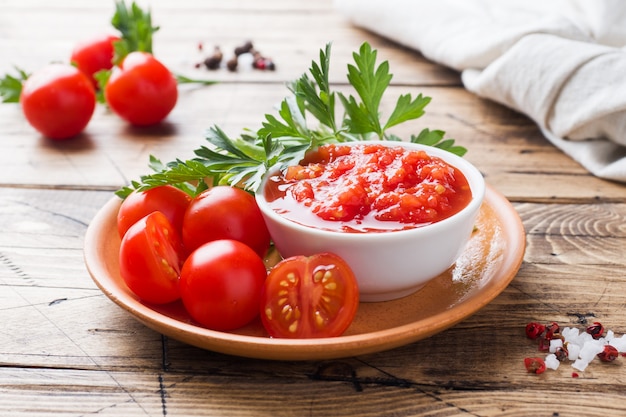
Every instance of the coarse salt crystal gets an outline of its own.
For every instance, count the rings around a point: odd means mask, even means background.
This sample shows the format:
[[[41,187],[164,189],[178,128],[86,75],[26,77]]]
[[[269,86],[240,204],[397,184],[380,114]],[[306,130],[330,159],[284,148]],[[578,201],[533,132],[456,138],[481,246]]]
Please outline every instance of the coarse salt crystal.
[[[579,345],[573,343],[569,343],[571,344],[568,344],[568,359],[571,361],[575,361],[579,356],[581,348]]]
[[[589,362],[582,359],[578,359],[573,362],[572,367],[582,372],[584,371],[589,364]]]
[[[546,355],[545,361],[544,361],[547,368],[555,370],[559,368],[560,362],[554,353],[553,353]]]
[[[579,358],[587,362],[591,362],[595,358],[597,354],[603,351],[604,347],[604,343],[592,339],[592,341],[588,341],[583,345],[579,354]]]
[[[579,330],[575,328],[567,327],[566,327],[562,329],[561,333],[564,338],[566,342],[573,342],[578,338],[579,334]]]
[[[550,342],[549,351],[550,353],[554,353],[558,350],[557,349],[563,346],[563,341],[560,339],[551,339]]]

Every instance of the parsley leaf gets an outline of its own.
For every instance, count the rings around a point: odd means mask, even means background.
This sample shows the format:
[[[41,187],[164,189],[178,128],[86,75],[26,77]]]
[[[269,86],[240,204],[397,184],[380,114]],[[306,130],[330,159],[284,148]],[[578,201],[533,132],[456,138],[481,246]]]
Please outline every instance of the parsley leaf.
[[[310,72],[314,80],[312,82],[305,73],[297,82],[293,83],[291,89],[299,103],[302,112],[305,110],[309,112],[322,124],[330,128],[333,132],[337,131],[335,116],[335,94],[331,91],[329,80],[330,51],[331,45],[327,44],[324,50],[320,50],[319,64],[314,61],[311,64]]]
[[[7,74],[2,78],[0,78],[0,97],[4,103],[18,103],[19,101],[23,82],[28,78],[29,74],[19,68],[15,67],[17,74],[18,75],[14,76]]]
[[[459,146],[455,146],[455,142],[454,139],[443,139],[445,132],[440,130],[430,130],[426,128],[420,132],[419,136],[411,135],[410,142],[417,143],[440,148],[446,150],[459,156],[463,156],[467,152],[466,148]]]
[[[377,65],[377,52],[366,42],[353,54],[354,64],[349,64],[347,77],[357,96],[332,91],[329,80],[330,58],[330,44],[320,51],[319,62],[312,61],[310,70],[287,87],[292,94],[283,99],[276,114],[266,114],[261,127],[255,132],[248,131],[237,138],[231,138],[216,125],[206,132],[205,138],[208,143],[194,151],[196,157],[187,161],[178,160],[165,164],[151,156],[150,167],[156,172],[145,176],[118,191],[117,195],[123,198],[136,189],[142,190],[159,185],[172,184],[194,195],[215,184],[227,184],[240,187],[251,192],[256,192],[266,174],[299,163],[307,152],[323,144],[376,138],[383,140],[402,140],[386,130],[424,115],[424,109],[431,99],[420,94],[414,98],[409,94],[399,96],[393,110],[385,123],[380,118],[380,104],[392,78],[387,60]],[[444,139],[445,132],[439,130],[424,129],[417,135],[412,135],[409,141],[438,147],[460,155],[466,152],[465,148],[455,145],[454,139]],[[336,96],[343,105],[344,114],[337,118]],[[306,117],[313,117],[313,123],[309,123]]]
[[[376,68],[376,59],[377,53],[368,43],[364,43],[358,53],[352,53],[356,66],[349,63],[347,78],[358,94],[361,100],[360,104],[351,94],[347,99],[341,92],[339,96],[345,108],[348,118],[344,121],[351,132],[363,134],[372,132],[383,138],[383,130],[379,116],[379,107],[382,97],[392,78],[389,72],[389,65],[386,60]]]

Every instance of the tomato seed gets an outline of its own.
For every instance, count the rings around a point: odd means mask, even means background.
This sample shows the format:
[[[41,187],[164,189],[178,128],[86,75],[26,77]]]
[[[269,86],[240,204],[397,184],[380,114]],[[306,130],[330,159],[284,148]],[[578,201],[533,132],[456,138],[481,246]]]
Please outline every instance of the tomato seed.
[[[331,282],[325,285],[324,284],[324,288],[332,291],[337,289],[337,285],[336,282]]]
[[[322,327],[325,323],[326,321],[321,315],[318,310],[316,313],[315,311],[315,318],[316,324],[318,327]]]
[[[288,327],[289,332],[294,333],[297,331],[298,327],[298,323],[299,322],[295,321]]]

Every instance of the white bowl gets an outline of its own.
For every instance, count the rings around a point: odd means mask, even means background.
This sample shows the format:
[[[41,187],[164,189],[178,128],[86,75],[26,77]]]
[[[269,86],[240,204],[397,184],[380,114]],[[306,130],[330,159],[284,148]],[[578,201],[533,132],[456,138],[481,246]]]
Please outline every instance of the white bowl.
[[[410,143],[381,141],[376,143],[386,146],[402,146],[409,149],[426,151],[429,155],[438,157],[462,172],[467,179],[473,196],[468,205],[456,214],[443,220],[420,227],[398,231],[363,233],[340,232],[324,230],[299,224],[280,215],[269,206],[263,194],[268,175],[255,195],[277,250],[284,258],[299,255],[311,255],[322,252],[332,252],[343,258],[352,268],[358,282],[361,301],[369,302],[386,301],[406,296],[415,292],[452,266],[468,241],[485,194],[485,181],[479,170],[466,160],[445,150],[428,146]],[[344,145],[360,145],[368,142],[351,142]]]

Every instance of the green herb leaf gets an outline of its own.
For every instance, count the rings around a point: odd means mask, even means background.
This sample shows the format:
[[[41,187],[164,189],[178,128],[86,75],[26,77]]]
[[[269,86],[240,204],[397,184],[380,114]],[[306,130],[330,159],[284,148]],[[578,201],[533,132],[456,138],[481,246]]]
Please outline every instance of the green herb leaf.
[[[17,73],[16,77],[7,73],[3,78],[0,78],[0,97],[4,103],[18,103],[20,98],[23,82],[28,78],[29,74],[19,68],[15,67]]]
[[[384,134],[380,119],[379,108],[382,97],[392,78],[389,72],[389,63],[385,61],[376,67],[377,52],[367,43],[363,43],[358,53],[352,53],[356,66],[349,63],[347,78],[358,94],[361,102],[357,102],[356,98],[351,95],[347,98],[342,94],[338,93],[348,117],[344,122],[350,132],[362,134],[372,132],[377,134],[379,138],[383,139]]]
[[[145,11],[133,1],[130,6],[127,6],[124,0],[120,0],[115,3],[115,13],[111,21],[112,26],[118,30],[121,34],[121,40],[114,42],[114,54],[113,63],[119,64],[129,52],[138,51],[152,53],[153,49],[153,34],[160,29],[158,26],[153,26],[150,10]]]
[[[455,145],[455,139],[443,139],[445,132],[440,130],[430,130],[426,128],[421,131],[419,135],[411,135],[410,142],[417,143],[440,148],[448,151],[459,156],[464,156],[468,150],[461,146]]]
[[[199,79],[192,78],[179,74],[175,74],[175,78],[176,78],[178,84],[195,84],[208,85],[212,85],[217,83],[218,82],[213,80]]]
[[[334,132],[336,132],[335,111],[335,93],[330,90],[329,76],[330,54],[331,45],[327,44],[324,50],[320,50],[319,64],[314,61],[311,64],[310,72],[315,82],[312,82],[305,73],[298,81],[294,83],[291,89],[299,103],[303,114],[305,109],[310,112],[320,123],[328,127]]]
[[[430,103],[431,99],[430,97],[423,97],[420,93],[413,101],[410,94],[405,95],[401,95],[398,99],[395,108],[384,127],[385,130],[391,127],[407,121],[419,118],[424,114],[424,108]]]
[[[98,88],[96,91],[96,96],[97,102],[102,104],[107,102],[104,95],[105,88],[111,75],[112,71],[110,70],[100,70],[93,74],[94,79],[98,82]]]

